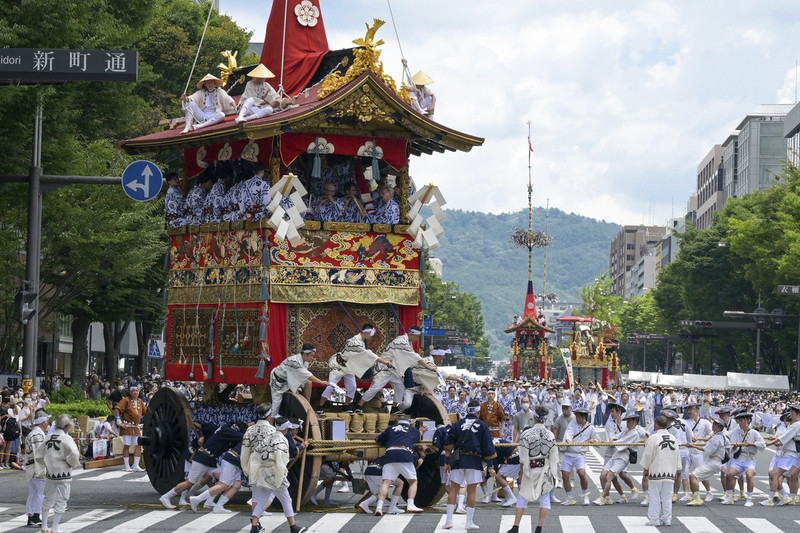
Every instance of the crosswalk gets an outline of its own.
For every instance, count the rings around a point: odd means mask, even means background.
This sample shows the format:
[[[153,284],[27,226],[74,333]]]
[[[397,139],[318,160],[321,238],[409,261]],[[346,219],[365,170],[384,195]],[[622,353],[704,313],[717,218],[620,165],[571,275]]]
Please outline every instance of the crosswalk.
[[[248,512],[234,512],[227,514],[206,513],[202,514],[161,510],[151,511],[112,509],[67,511],[61,523],[65,531],[88,533],[138,533],[145,531],[184,533],[226,532],[247,533],[250,529]],[[426,512],[421,514],[386,515],[381,517],[350,513],[302,513],[296,517],[297,523],[308,528],[308,532],[327,533],[416,533],[422,532],[445,533],[465,530],[466,519],[465,515],[454,515],[454,529],[444,529],[445,515],[439,512]],[[748,533],[786,533],[800,531],[800,522],[790,513],[774,518],[738,517],[683,515],[679,512],[673,519],[674,533],[728,533],[732,531]],[[557,533],[595,533],[609,531],[625,533],[664,533],[661,529],[646,524],[646,515],[556,515],[552,513],[546,520],[546,531]],[[506,532],[514,523],[514,513],[489,512],[479,509],[474,520],[484,533]],[[26,515],[14,514],[21,509],[0,507],[0,533],[20,533],[31,530],[25,527]],[[262,517],[261,524],[265,533],[285,531],[287,521],[280,512],[268,517]],[[537,512],[535,508],[523,515],[519,529],[520,533],[532,533],[537,525]]]

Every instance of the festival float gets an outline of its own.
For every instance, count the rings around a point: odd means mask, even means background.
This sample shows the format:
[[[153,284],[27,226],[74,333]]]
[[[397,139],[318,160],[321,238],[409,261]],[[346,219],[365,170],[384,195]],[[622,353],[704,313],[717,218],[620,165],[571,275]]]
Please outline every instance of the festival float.
[[[119,143],[129,155],[182,149],[185,174],[184,183],[221,161],[261,162],[266,166],[273,199],[267,219],[167,228],[169,240],[165,379],[204,382],[206,405],[191,409],[184,398],[171,389],[162,389],[154,398],[144,422],[145,457],[150,481],[161,494],[183,479],[183,452],[188,446],[192,417],[211,416],[217,422],[225,421],[227,406],[213,403],[238,384],[250,384],[254,402],[269,400],[269,371],[307,342],[317,346],[317,360],[309,367],[318,378],[327,379],[327,360],[369,321],[378,330],[367,346],[379,355],[389,341],[421,321],[421,247],[437,248],[444,198],[433,183],[414,189],[410,174],[411,156],[470,150],[484,139],[450,129],[413,110],[408,92],[384,72],[376,33],[384,22],[376,19],[353,49],[329,51],[319,1],[273,2],[260,62],[277,75],[267,81],[294,103],[266,117],[237,124],[232,114],[221,123],[183,134],[179,126]],[[382,173],[394,175],[401,199],[399,224],[391,225],[309,221],[298,216],[320,185],[320,157],[346,160],[352,180],[358,185],[366,204],[370,200],[370,180]],[[390,423],[388,413],[353,415],[331,413],[327,417],[346,421],[348,442],[311,451],[293,466],[291,493],[298,507],[312,496],[322,461],[377,457],[378,449],[366,444]],[[330,424],[321,424],[313,408],[321,391],[317,388],[310,399],[298,394],[285,394],[279,414],[304,419],[303,434],[316,440],[331,441]],[[431,456],[420,469],[420,487],[416,500],[422,507],[442,496],[436,459]],[[448,416],[437,399],[418,395],[409,414],[439,422]],[[256,65],[240,68],[232,61],[222,66],[226,90],[238,102],[246,73]],[[433,214],[425,220],[419,210],[427,204]],[[285,210],[280,197],[291,197],[293,206]]]
[[[591,383],[596,383],[606,390],[610,385],[618,384],[618,359],[617,352],[618,344],[613,341],[616,332],[613,328],[599,329],[602,325],[596,320],[590,317],[573,316],[559,317],[557,320],[573,324],[571,334],[563,340],[566,346],[562,349],[567,370],[566,377],[566,387],[574,386],[579,383],[585,386]]]
[[[531,155],[530,124],[529,122],[528,149],[528,204],[529,224],[528,229],[515,228],[510,240],[514,247],[528,249],[528,281],[523,315],[504,333],[514,333],[511,348],[510,374],[516,379],[523,377],[530,379],[537,377],[541,380],[549,379],[552,374],[552,360],[546,335],[555,331],[547,327],[541,315],[537,313],[536,298],[533,287],[532,268],[532,256],[534,248],[545,248],[545,273],[543,277],[543,288],[542,301],[547,298],[555,299],[555,295],[546,295],[544,291],[546,280],[546,248],[552,238],[545,232],[533,232],[532,211],[532,198],[533,190],[531,168]]]

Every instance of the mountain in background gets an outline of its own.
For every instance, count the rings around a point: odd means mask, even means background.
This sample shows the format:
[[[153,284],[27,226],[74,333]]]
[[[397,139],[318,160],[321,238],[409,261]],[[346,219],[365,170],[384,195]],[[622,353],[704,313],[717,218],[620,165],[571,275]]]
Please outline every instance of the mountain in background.
[[[443,280],[456,282],[462,290],[474,293],[482,303],[486,334],[491,343],[490,352],[493,360],[507,358],[510,337],[502,331],[511,326],[514,315],[522,315],[527,284],[527,250],[512,248],[510,237],[515,227],[528,229],[528,211],[500,214],[491,214],[458,210],[446,210],[446,219],[441,223],[445,232],[441,237],[441,247],[430,253],[431,257],[438,257],[443,263]],[[547,250],[546,293],[555,293],[560,301],[577,301],[577,291],[608,268],[610,242],[622,226],[550,208],[546,230],[553,240]],[[534,292],[542,294],[544,250],[539,248],[533,252],[533,272]],[[544,231],[546,209],[538,207],[533,210],[533,231]]]

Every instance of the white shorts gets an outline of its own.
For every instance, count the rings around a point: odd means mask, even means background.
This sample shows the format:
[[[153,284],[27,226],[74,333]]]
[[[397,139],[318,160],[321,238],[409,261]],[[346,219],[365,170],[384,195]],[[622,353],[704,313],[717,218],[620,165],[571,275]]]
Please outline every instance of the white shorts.
[[[499,468],[498,473],[502,476],[508,478],[517,478],[520,473],[521,464],[501,464]]]
[[[383,480],[393,480],[401,475],[408,480],[417,480],[417,475],[416,470],[414,467],[413,463],[387,463],[383,466],[382,477]]]
[[[773,456],[769,466],[768,470],[773,470],[778,467],[777,466],[779,462],[782,458],[783,457],[777,454]]]
[[[442,484],[448,485],[450,480],[450,476],[449,472],[445,473],[445,466],[441,466],[439,467],[440,477]]]
[[[221,461],[219,482],[230,487],[237,481],[241,481],[242,477],[242,472],[240,468],[226,461]]]
[[[714,461],[710,461],[701,465],[691,473],[700,481],[705,481],[713,478],[719,474],[722,465],[719,461],[715,460]]]
[[[776,465],[776,469],[781,469],[787,472],[790,471],[795,464],[797,458],[790,456],[785,456],[780,458]]]
[[[202,464],[197,461],[193,461],[187,479],[191,482],[195,484],[199,483],[203,478],[206,474],[211,474],[215,469],[216,471],[216,466],[212,467],[207,466]]]
[[[698,453],[690,452],[690,460],[691,472],[693,472],[699,468],[704,464],[703,454],[702,452]]]
[[[187,476],[191,469],[191,463],[187,460],[185,460],[184,463],[184,472]]]
[[[482,471],[471,469],[457,469],[451,470],[450,477],[450,483],[452,484],[465,485],[478,484],[483,481]]]
[[[383,480],[381,476],[365,476],[365,480],[368,486],[369,491],[374,495],[377,495],[382,484]]]
[[[680,453],[682,470],[678,474],[688,478],[690,472],[691,462],[690,453],[687,451],[686,453],[682,452]]]
[[[137,446],[139,442],[139,436],[133,435],[123,435],[122,437],[123,445],[126,446]]]
[[[574,468],[577,470],[585,470],[586,464],[585,456],[581,455],[565,454],[563,459],[560,471],[565,472],[570,472]]]
[[[730,469],[734,469],[738,472],[735,477],[737,479],[744,473],[748,470],[752,470],[755,474],[756,466],[756,461],[750,461],[744,462],[733,459],[728,463],[728,472]]]
[[[604,466],[602,470],[606,470],[612,472],[616,475],[618,475],[627,468],[628,462],[623,459],[618,458],[608,459]]]
[[[551,509],[551,492],[546,493],[542,494],[539,499],[539,507],[545,509]],[[516,508],[527,509],[528,501],[520,495],[517,495]]]

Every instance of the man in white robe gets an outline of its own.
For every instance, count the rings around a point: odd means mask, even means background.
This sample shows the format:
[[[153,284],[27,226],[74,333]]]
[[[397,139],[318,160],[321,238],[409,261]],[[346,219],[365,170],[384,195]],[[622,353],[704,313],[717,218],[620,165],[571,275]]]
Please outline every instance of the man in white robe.
[[[316,378],[308,369],[309,363],[314,360],[316,349],[312,344],[305,343],[302,347],[301,353],[288,357],[272,370],[270,377],[270,384],[272,396],[272,410],[271,417],[277,417],[283,396],[286,392],[295,392],[309,381],[322,385],[327,386],[329,382]]]
[[[520,523],[529,501],[539,500],[539,512],[538,523],[534,533],[541,533],[544,522],[551,505],[551,494],[557,486],[559,475],[559,454],[554,434],[544,426],[550,412],[543,406],[535,406],[534,413],[536,421],[533,427],[524,430],[519,440],[519,457],[522,470],[519,484],[514,525],[506,533],[518,533]]]
[[[274,74],[262,64],[260,64],[248,73],[253,79],[246,84],[245,89],[240,99],[240,106],[238,116],[235,122],[239,123],[264,117],[270,115],[274,112],[274,108],[279,106],[280,102],[280,97],[270,84],[264,82],[268,78],[275,78]]]
[[[376,328],[371,324],[365,324],[360,333],[350,338],[341,352],[332,355],[328,361],[329,367],[328,385],[322,393],[317,414],[324,415],[323,407],[330,398],[338,384],[343,380],[345,385],[346,403],[352,404],[355,396],[356,388],[356,379],[362,376],[378,361],[387,366],[391,367],[392,363],[378,357],[375,353],[366,348],[366,341],[376,334]]]
[[[186,133],[222,122],[225,116],[235,112],[236,106],[231,96],[222,88],[223,81],[210,74],[208,74],[196,84],[198,91],[189,96],[185,94],[181,95],[181,100],[187,104],[185,112],[185,126],[182,133]]]

